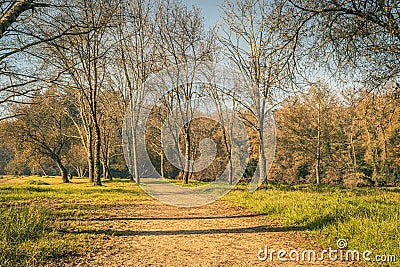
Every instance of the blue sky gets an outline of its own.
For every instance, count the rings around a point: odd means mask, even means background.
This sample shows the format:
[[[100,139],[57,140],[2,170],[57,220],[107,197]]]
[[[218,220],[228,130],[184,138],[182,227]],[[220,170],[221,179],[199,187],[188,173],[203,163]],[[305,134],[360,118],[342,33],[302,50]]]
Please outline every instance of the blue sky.
[[[220,7],[224,2],[224,0],[183,0],[182,2],[190,7],[194,5],[201,8],[203,16],[204,16],[206,26],[209,27],[215,24],[216,22],[221,21],[222,12],[220,11]]]

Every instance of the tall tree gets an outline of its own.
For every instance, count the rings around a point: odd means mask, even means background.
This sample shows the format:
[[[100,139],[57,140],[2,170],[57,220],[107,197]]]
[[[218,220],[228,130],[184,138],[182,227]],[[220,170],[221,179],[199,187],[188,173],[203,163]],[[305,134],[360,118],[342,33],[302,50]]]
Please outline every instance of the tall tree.
[[[67,36],[56,40],[48,47],[50,68],[55,69],[57,73],[61,73],[57,78],[57,84],[66,90],[66,93],[74,106],[79,116],[76,117],[76,112],[72,113],[77,130],[81,137],[82,142],[87,152],[89,171],[89,178],[97,185],[101,185],[101,176],[102,172],[101,161],[101,131],[99,119],[100,115],[99,102],[101,91],[106,84],[106,78],[109,73],[111,68],[108,63],[111,57],[112,38],[110,32],[111,26],[117,23],[117,20],[113,19],[117,13],[118,7],[118,3],[114,1],[86,1],[78,2],[75,8],[68,13],[63,18],[63,22],[67,21],[79,21],[81,28],[94,28],[94,30],[86,34]]]
[[[131,157],[128,164],[132,166],[132,174],[131,178],[136,180],[140,184],[140,177],[138,167],[139,155],[137,143],[138,139],[139,126],[142,112],[144,99],[148,93],[143,85],[150,74],[160,67],[156,60],[155,55],[157,35],[155,31],[155,15],[156,9],[151,1],[141,0],[134,0],[132,1],[124,1],[121,5],[121,20],[115,33],[115,39],[117,44],[115,65],[117,71],[113,80],[113,84],[112,88],[122,96],[123,100],[121,109],[128,112],[129,124],[132,137],[132,143],[126,148],[131,150],[129,154]],[[125,112],[119,114],[122,121],[125,116]]]
[[[269,5],[263,0],[234,0],[230,1],[226,1],[223,7],[225,25],[224,23],[225,34],[221,40],[227,55],[241,71],[244,77],[249,83],[248,88],[243,88],[239,95],[238,104],[241,104],[245,114],[249,112],[257,119],[254,121],[248,121],[252,126],[253,130],[257,132],[259,137],[259,173],[258,182],[264,180],[267,174],[267,165],[268,151],[264,151],[268,141],[266,138],[268,133],[267,129],[268,115],[273,105],[272,98],[283,88],[283,84],[288,75],[287,70],[288,56],[289,50],[285,45],[280,31],[287,23],[280,15],[280,6]],[[241,116],[245,119],[249,116]]]
[[[157,41],[157,55],[159,60],[161,60],[161,66],[167,69],[180,64],[188,64],[186,69],[179,73],[179,79],[173,81],[175,88],[170,88],[172,95],[172,101],[165,101],[168,107],[169,112],[178,112],[178,115],[185,123],[178,128],[182,130],[182,137],[184,140],[183,150],[184,158],[181,165],[183,169],[181,172],[182,179],[184,184],[188,183],[191,173],[191,154],[192,144],[190,132],[190,128],[196,107],[194,107],[192,101],[195,97],[196,85],[194,84],[193,75],[197,70],[199,63],[203,61],[209,61],[213,59],[215,50],[214,44],[214,35],[205,31],[200,12],[197,8],[190,9],[175,1],[160,1],[157,7],[156,22],[156,31],[158,35]],[[174,139],[177,147],[179,147],[179,139],[180,133],[176,131]],[[172,72],[171,77],[176,76]]]

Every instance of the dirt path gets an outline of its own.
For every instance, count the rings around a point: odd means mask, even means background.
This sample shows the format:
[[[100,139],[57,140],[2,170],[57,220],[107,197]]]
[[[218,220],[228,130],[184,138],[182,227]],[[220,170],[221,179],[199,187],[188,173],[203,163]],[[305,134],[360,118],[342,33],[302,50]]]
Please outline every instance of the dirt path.
[[[139,205],[107,206],[96,208],[97,213],[83,220],[71,224],[70,231],[77,234],[91,234],[95,236],[98,247],[97,251],[88,253],[63,264],[65,266],[210,266],[349,266],[349,263],[329,262],[279,262],[275,253],[273,262],[268,260],[261,262],[257,257],[258,251],[266,246],[276,250],[284,249],[288,251],[295,249],[301,251],[305,249],[314,249],[320,251],[312,240],[304,238],[300,231],[280,227],[266,220],[262,215],[254,214],[223,201],[218,201],[212,204],[198,208],[179,208],[165,205],[159,202],[153,200],[144,202]]]
[[[80,234],[90,234],[96,237],[98,251],[84,254],[63,263],[63,266],[230,266],[349,266],[349,263],[329,262],[279,262],[275,254],[275,260],[261,262],[257,257],[257,252],[267,246],[276,250],[284,249],[288,251],[295,249],[301,251],[305,249],[317,249],[312,240],[304,238],[299,231],[280,227],[267,220],[261,215],[255,214],[222,201],[198,208],[179,208],[165,205],[154,200],[150,200],[137,205],[105,206],[96,209],[96,213],[82,221],[71,223],[69,232]]]

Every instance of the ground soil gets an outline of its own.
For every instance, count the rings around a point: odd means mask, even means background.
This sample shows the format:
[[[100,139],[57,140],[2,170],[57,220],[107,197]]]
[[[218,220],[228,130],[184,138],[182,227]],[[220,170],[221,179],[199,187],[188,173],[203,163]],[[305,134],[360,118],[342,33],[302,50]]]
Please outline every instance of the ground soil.
[[[166,205],[155,200],[148,200],[140,203],[120,205],[104,205],[97,207],[95,213],[89,211],[83,218],[71,220],[64,225],[66,230],[71,234],[88,236],[94,238],[96,249],[87,251],[66,259],[58,263],[63,266],[202,266],[354,266],[354,263],[336,261],[312,262],[307,261],[291,262],[280,262],[275,254],[273,260],[260,261],[257,257],[257,252],[267,246],[271,249],[278,250],[283,249],[287,251],[295,249],[301,252],[305,249],[314,249],[320,252],[323,248],[317,245],[315,238],[307,237],[302,229],[290,228],[283,227],[269,220],[263,215],[253,213],[221,200],[205,206],[196,208],[180,208]]]

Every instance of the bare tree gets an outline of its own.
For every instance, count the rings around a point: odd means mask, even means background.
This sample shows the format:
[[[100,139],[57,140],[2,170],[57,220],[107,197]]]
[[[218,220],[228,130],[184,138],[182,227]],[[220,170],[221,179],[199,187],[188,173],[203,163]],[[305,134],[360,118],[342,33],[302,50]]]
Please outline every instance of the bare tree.
[[[91,28],[80,27],[78,21],[70,21],[67,23],[60,23],[65,14],[73,9],[76,2],[68,3],[61,0],[56,0],[48,2],[27,0],[20,0],[18,1],[0,1],[0,79],[1,83],[0,88],[0,104],[1,108],[5,107],[7,103],[29,103],[34,93],[39,91],[44,87],[48,87],[54,79],[54,75],[45,71],[42,67],[47,59],[43,52],[43,45],[48,44],[66,35],[77,35],[90,32]],[[7,119],[11,114],[8,114],[3,111],[3,119]]]
[[[132,150],[129,154],[132,156],[129,163],[133,168],[131,178],[136,180],[140,184],[140,177],[138,169],[138,129],[143,106],[143,101],[147,93],[143,85],[149,75],[158,68],[155,58],[156,41],[157,36],[154,30],[154,15],[155,9],[150,1],[140,0],[133,1],[125,1],[121,6],[121,20],[116,32],[115,37],[117,45],[115,62],[117,71],[113,80],[113,88],[122,96],[123,102],[122,111],[126,110],[130,114],[129,119],[130,132],[132,135],[132,144],[125,147]],[[121,121],[124,117],[126,113],[120,113]]]
[[[244,91],[237,91],[237,100],[243,111],[243,120],[249,117],[244,115],[249,113],[256,118],[256,121],[248,121],[259,136],[259,167],[260,171],[259,175],[260,181],[266,177],[267,162],[267,152],[264,150],[267,140],[265,141],[268,115],[271,110],[273,97],[279,90],[283,88],[283,82],[287,77],[286,67],[288,63],[288,55],[290,50],[281,35],[280,29],[285,23],[282,17],[279,16],[280,6],[269,5],[263,0],[234,0],[232,1],[226,1],[223,7],[224,15],[224,35],[221,40],[222,44],[226,51],[226,54],[240,70],[244,78],[249,81],[248,88],[240,88]]]
[[[117,21],[113,19],[115,14],[117,14],[118,6],[117,2],[101,1],[88,2],[84,1],[80,3],[64,17],[64,21],[79,21],[82,28],[94,28],[94,30],[86,34],[73,35],[64,37],[56,40],[48,47],[49,55],[48,53],[50,69],[55,69],[57,73],[62,73],[57,76],[57,85],[65,89],[75,107],[75,111],[70,118],[74,118],[74,122],[83,144],[87,152],[89,169],[89,178],[97,185],[101,185],[101,176],[102,172],[101,161],[101,137],[99,100],[101,92],[106,85],[107,76],[110,72],[111,66],[108,64],[111,57],[110,51],[113,43],[110,32],[110,27]]]
[[[381,0],[365,1],[361,0],[347,1],[326,0],[322,1],[308,1],[288,0],[286,7],[286,15],[293,17],[293,38],[295,57],[303,57],[302,63],[304,63],[304,56],[309,57],[311,64],[319,63],[329,71],[356,82],[362,82],[372,90],[384,86],[388,81],[398,79],[399,75],[398,63],[400,59],[400,5],[398,1],[392,0]]]
[[[183,149],[184,159],[183,169],[181,173],[184,185],[188,183],[190,176],[191,149],[192,147],[190,135],[191,120],[192,120],[195,110],[191,100],[195,97],[196,86],[193,80],[193,74],[196,70],[196,64],[202,61],[208,61],[213,59],[215,50],[214,43],[214,36],[211,32],[207,34],[205,30],[199,10],[195,8],[191,9],[174,1],[160,1],[157,7],[156,22],[156,30],[158,35],[157,52],[158,57],[161,61],[163,67],[168,68],[172,66],[187,63],[191,63],[193,68],[179,73],[179,81],[175,81],[175,88],[170,88],[174,100],[169,102],[170,106],[168,106],[169,112],[175,111],[179,113],[179,117],[186,122],[182,127],[182,134],[184,141]],[[177,141],[180,133],[176,133],[175,141]],[[176,73],[171,73],[172,78]],[[179,145],[178,141],[175,145]]]

